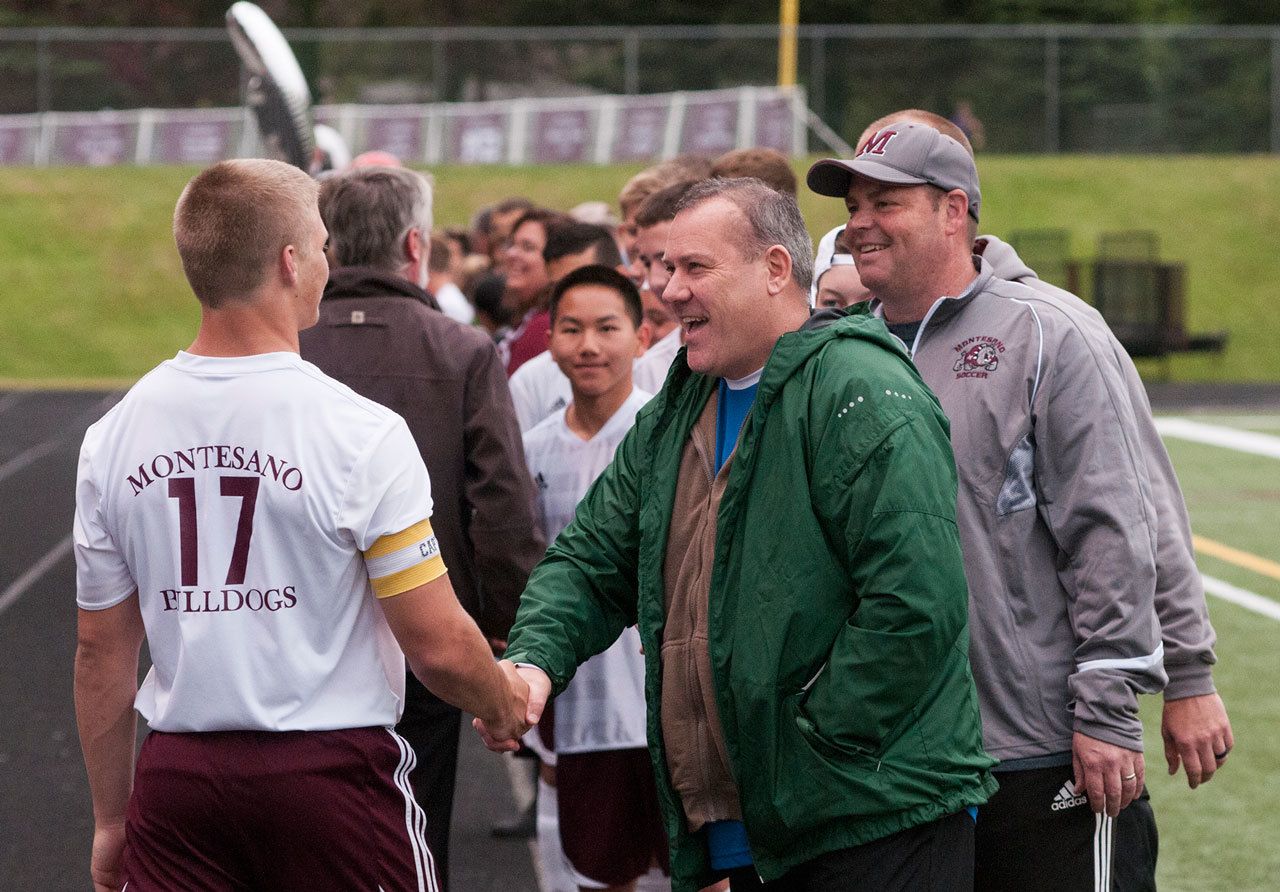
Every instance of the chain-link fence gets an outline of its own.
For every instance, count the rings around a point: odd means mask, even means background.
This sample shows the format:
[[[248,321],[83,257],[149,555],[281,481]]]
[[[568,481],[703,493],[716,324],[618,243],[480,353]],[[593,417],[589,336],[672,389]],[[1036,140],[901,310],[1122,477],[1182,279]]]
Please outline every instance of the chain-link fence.
[[[813,26],[799,27],[800,80],[816,113],[848,141],[854,139],[867,122],[889,110],[912,105],[951,115],[966,104],[982,124],[987,150],[1011,152],[1280,152],[1280,28],[1169,26]],[[771,84],[776,78],[777,27],[771,26],[385,29],[310,29],[285,31],[320,104],[391,104],[499,100],[521,97],[653,93]],[[240,102],[242,70],[222,29],[49,29],[0,29],[0,113],[235,106]]]

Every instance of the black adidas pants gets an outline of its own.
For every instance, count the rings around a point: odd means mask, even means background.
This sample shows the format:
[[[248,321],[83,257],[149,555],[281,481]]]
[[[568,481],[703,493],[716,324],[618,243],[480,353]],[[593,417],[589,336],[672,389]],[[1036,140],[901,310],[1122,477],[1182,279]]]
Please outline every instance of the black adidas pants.
[[[1001,788],[980,810],[976,830],[975,887],[978,892],[1155,892],[1155,872],[1158,844],[1157,829],[1147,789],[1115,818],[1093,814],[1082,791],[1075,791],[1071,766],[996,773]]]
[[[905,830],[865,844],[824,854],[795,868],[777,880],[762,884],[752,867],[729,872],[731,891],[760,890],[767,892],[851,892],[858,889],[879,892],[970,892],[973,888],[974,822],[966,810],[939,820]]]

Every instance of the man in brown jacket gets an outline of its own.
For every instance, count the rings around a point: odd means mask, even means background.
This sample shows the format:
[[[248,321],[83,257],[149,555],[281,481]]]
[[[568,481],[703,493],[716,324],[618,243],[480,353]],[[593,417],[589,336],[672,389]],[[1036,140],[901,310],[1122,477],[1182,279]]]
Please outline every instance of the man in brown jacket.
[[[542,555],[546,544],[533,516],[534,495],[504,370],[491,341],[481,332],[448,319],[425,289],[432,214],[432,188],[424,176],[408,169],[362,168],[325,181],[320,196],[321,214],[329,231],[330,278],[324,292],[318,325],[301,334],[301,356],[363,395],[387,406],[405,417],[431,476],[435,510],[432,521],[459,600],[498,649],[504,645],[527,575]],[[414,746],[419,761],[410,781],[428,817],[427,834],[443,890],[447,883],[447,851],[461,713],[409,678],[405,711],[397,730]]]

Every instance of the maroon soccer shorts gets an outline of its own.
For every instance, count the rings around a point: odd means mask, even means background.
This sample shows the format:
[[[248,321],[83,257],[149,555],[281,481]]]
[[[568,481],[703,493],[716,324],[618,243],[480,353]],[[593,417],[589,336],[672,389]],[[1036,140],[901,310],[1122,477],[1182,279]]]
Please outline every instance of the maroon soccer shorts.
[[[127,816],[124,866],[128,892],[171,890],[368,890],[436,892],[435,868],[424,838],[425,817],[413,798],[408,779],[415,758],[407,743],[384,727],[330,731],[264,732],[151,733],[143,744]]]
[[[567,858],[577,872],[590,879],[610,885],[621,885],[644,875],[655,861],[666,873],[670,874],[668,845],[658,804],[651,760],[647,748],[628,749],[557,755],[556,779],[561,843]]]

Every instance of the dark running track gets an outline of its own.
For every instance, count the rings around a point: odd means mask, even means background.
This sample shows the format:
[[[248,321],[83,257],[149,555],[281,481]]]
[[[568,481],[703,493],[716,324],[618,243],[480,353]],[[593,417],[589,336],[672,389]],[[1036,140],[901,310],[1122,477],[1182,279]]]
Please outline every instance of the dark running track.
[[[92,820],[87,782],[78,746],[72,703],[72,668],[75,645],[74,561],[69,550],[77,456],[85,428],[119,399],[120,392],[0,392],[0,577],[0,887],[58,892],[91,889],[88,873]],[[505,770],[497,758],[483,749],[471,728],[464,727],[451,846],[451,888],[456,892],[536,892],[528,844],[490,838],[489,825],[512,810]]]
[[[0,549],[0,887],[55,892],[90,889],[87,870],[92,828],[87,783],[79,752],[72,706],[71,678],[75,641],[74,563],[69,550],[76,462],[83,431],[122,395],[118,392],[0,392]],[[484,750],[470,729],[464,727],[451,850],[451,884],[454,892],[534,892],[536,885],[527,844],[491,839],[487,831],[494,818],[506,817],[512,807],[503,766]],[[1280,385],[1152,385],[1149,390],[1157,410],[1280,411]]]

